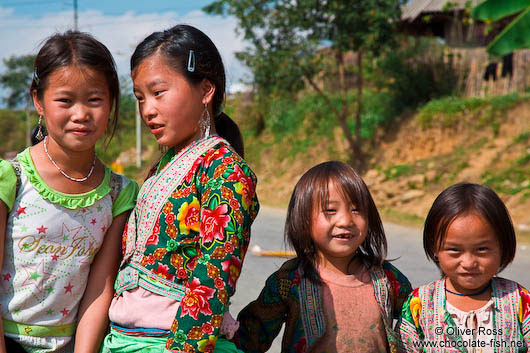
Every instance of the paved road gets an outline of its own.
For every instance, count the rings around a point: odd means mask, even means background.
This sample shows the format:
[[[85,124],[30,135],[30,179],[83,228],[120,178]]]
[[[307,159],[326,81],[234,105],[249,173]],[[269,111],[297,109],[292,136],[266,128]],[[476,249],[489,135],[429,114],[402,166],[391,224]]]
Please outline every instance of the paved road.
[[[436,267],[427,260],[423,250],[421,230],[385,223],[389,251],[388,259],[397,259],[392,263],[403,272],[409,279],[413,286],[418,286],[439,278],[439,273]],[[267,277],[281,266],[285,259],[279,258],[257,256],[249,252],[246,257],[241,275],[237,285],[237,291],[231,302],[231,313],[235,316],[246,304],[258,297]],[[264,250],[285,250],[286,246],[283,242],[283,230],[285,219],[285,210],[271,208],[262,206],[259,214],[252,227],[251,246],[258,245]],[[500,275],[515,280],[530,289],[530,245],[519,245],[514,262]],[[277,338],[269,352],[280,353],[280,337]]]

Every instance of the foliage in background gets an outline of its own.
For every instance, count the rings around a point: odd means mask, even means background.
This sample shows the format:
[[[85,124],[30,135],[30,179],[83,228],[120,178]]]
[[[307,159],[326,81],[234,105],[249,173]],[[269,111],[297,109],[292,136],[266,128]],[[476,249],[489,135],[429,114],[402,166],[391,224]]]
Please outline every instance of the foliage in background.
[[[511,53],[517,49],[530,48],[530,2],[526,0],[486,0],[475,6],[471,11],[471,15],[476,19],[489,22],[496,22],[514,15],[513,20],[488,44],[487,49],[488,53],[494,56],[502,56]]]
[[[111,166],[121,153],[129,151],[132,156],[134,154],[132,149],[136,147],[136,98],[130,93],[131,89],[124,83],[128,81],[121,79],[122,83],[120,101],[120,108],[117,127],[113,138],[107,146],[105,144],[105,137],[101,139],[96,146],[97,155],[107,166]],[[13,153],[17,153],[21,151],[26,147],[25,140],[27,135],[25,125],[25,112],[18,110],[0,110],[0,153],[0,158],[3,158],[8,152]],[[144,150],[150,146],[155,146],[156,144],[150,132],[142,121],[142,149]],[[124,174],[129,177],[137,179],[138,170],[134,164],[125,167]],[[31,126],[35,126],[38,118],[34,112],[30,116]],[[144,167],[152,161],[143,161]]]
[[[29,135],[31,130],[30,113],[32,106],[32,99],[29,90],[33,75],[33,69],[35,57],[34,55],[23,55],[21,56],[12,56],[7,59],[2,59],[6,69],[0,76],[0,85],[6,88],[9,92],[8,96],[3,98],[3,100],[9,108],[15,108],[23,105],[25,110],[26,132],[25,141],[27,146],[31,145]]]
[[[374,68],[369,76],[379,88],[388,90],[391,97],[389,104],[396,116],[406,110],[411,110],[435,98],[454,94],[457,90],[458,78],[450,60],[444,60],[444,47],[434,39],[425,38],[401,37],[399,47],[388,51],[378,59]]]
[[[363,56],[368,55],[377,55],[393,43],[394,26],[400,17],[401,0],[332,0],[324,2],[305,0],[293,2],[289,0],[217,0],[203,9],[210,14],[230,14],[238,19],[239,31],[251,45],[239,54],[239,58],[249,67],[254,76],[254,87],[259,93],[258,99],[262,99],[275,93],[294,98],[299,91],[307,86],[311,87],[324,101],[331,111],[351,149],[351,159],[357,166],[362,168],[364,163],[364,152],[362,148],[361,124],[363,89]],[[318,77],[327,66],[323,63],[327,55],[335,63],[341,103],[339,108],[335,105],[329,92],[322,89],[319,84]],[[356,71],[356,81],[357,97],[354,111],[348,100],[348,89],[345,79],[347,71]],[[354,70],[345,63],[345,54],[351,51],[357,53]],[[352,114],[355,118],[354,135],[350,130],[348,121]],[[324,44],[332,47],[328,54],[319,55]]]
[[[458,124],[467,116],[473,117],[472,122],[480,126],[491,127],[496,133],[500,125],[497,119],[501,119],[506,110],[521,102],[530,100],[530,95],[515,92],[501,96],[479,97],[467,98],[454,96],[450,96],[439,99],[432,100],[419,109],[418,122],[421,127],[426,128],[430,127],[436,124],[446,127],[452,126]]]

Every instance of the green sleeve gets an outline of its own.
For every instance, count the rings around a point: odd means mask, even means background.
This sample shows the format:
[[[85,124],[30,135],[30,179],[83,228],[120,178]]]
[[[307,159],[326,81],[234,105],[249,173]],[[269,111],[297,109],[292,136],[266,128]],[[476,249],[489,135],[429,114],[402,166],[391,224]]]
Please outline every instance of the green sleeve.
[[[418,295],[418,289],[415,289],[403,304],[401,315],[398,322],[397,330],[400,340],[400,347],[399,351],[414,352],[419,352],[423,350],[418,347],[419,342],[423,341],[424,337],[424,333],[419,323],[419,316],[421,312],[421,304],[419,304],[421,301]],[[420,305],[419,309],[417,305]]]
[[[169,338],[166,346],[171,351],[204,351],[215,345],[223,315],[227,308],[229,299],[234,293],[244,257],[250,240],[251,225],[258,212],[259,204],[255,193],[256,185],[256,177],[246,163],[226,148],[222,148],[206,155],[198,172],[196,182],[198,192],[201,196],[200,205],[200,242],[193,272],[186,284],[185,295],[178,309],[172,330],[175,336]]]
[[[12,208],[16,197],[16,190],[17,178],[14,171],[12,166],[9,162],[4,160],[0,160],[0,198],[6,205],[10,212]]]
[[[126,179],[122,176],[122,180],[125,180],[127,183],[122,189],[120,193],[114,202],[112,206],[112,212],[113,218],[120,214],[126,211],[130,210],[134,208],[139,190],[138,184],[134,181]]]

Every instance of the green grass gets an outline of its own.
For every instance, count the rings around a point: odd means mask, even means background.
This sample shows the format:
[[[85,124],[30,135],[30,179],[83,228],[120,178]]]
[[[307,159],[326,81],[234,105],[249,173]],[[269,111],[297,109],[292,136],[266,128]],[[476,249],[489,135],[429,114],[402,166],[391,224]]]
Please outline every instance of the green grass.
[[[471,98],[451,96],[438,99],[432,100],[419,109],[418,120],[418,124],[423,128],[428,128],[436,124],[446,127],[452,126],[458,123],[467,116],[478,117],[477,121],[480,127],[489,126],[492,128],[494,134],[498,133],[500,122],[496,120],[508,109],[519,103],[530,99],[530,95],[526,94],[522,95],[518,93],[511,93],[506,95],[481,98],[475,97]]]
[[[394,179],[398,178],[402,176],[406,176],[410,175],[414,173],[414,169],[411,165],[407,164],[398,164],[400,165],[396,165],[390,166],[383,170],[384,175],[388,179]]]

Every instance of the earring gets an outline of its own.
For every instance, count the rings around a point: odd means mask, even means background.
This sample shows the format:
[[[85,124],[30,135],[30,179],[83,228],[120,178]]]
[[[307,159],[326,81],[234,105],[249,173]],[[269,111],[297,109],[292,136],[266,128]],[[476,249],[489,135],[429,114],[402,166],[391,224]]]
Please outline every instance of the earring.
[[[44,137],[42,130],[43,129],[42,124],[42,116],[39,116],[38,125],[38,130],[36,134],[36,138],[41,141]]]
[[[201,115],[199,123],[201,133],[201,137],[205,138],[209,137],[210,131],[210,122],[211,118],[210,114],[208,110],[208,105],[204,103],[204,110],[202,114]]]

